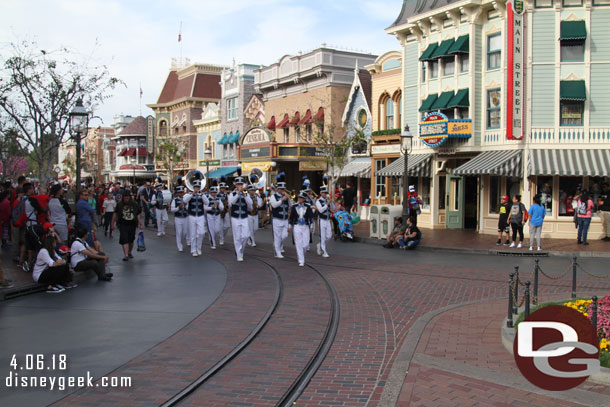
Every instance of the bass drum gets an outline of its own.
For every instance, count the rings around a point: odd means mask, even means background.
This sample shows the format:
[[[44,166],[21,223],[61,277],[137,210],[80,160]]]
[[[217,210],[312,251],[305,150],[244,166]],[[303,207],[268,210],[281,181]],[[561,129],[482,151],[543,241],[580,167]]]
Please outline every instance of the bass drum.
[[[163,199],[163,204],[167,206],[169,206],[171,203],[172,198],[172,194],[170,190],[164,190],[162,191]]]

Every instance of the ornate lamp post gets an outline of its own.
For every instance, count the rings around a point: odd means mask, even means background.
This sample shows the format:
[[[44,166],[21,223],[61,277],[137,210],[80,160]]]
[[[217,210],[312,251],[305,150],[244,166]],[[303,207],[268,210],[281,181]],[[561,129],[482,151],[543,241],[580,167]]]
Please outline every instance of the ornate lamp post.
[[[211,149],[207,148],[204,152],[204,156],[206,160],[206,177],[208,177],[209,173],[209,162],[212,157],[212,153]]]
[[[403,220],[405,223],[409,214],[408,191],[409,182],[408,167],[408,157],[412,150],[412,143],[413,137],[409,129],[409,125],[405,125],[405,127],[401,135],[401,152],[404,157],[404,167],[402,185],[403,183],[402,215]]]
[[[75,141],[76,145],[76,181],[77,189],[81,189],[81,135],[87,131],[89,119],[89,114],[83,105],[82,97],[75,102],[77,103],[69,115],[70,119],[70,133]]]

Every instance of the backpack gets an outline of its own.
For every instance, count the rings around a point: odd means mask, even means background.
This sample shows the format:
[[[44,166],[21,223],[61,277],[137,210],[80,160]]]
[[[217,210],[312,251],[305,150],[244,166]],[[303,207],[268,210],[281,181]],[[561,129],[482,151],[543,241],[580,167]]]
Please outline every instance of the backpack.
[[[586,215],[587,213],[587,203],[585,202],[579,201],[578,204],[576,211],[578,215]]]
[[[26,215],[25,206],[25,199],[22,198],[15,206],[12,210],[11,215],[11,220],[12,224],[16,227],[23,227],[27,219]]]

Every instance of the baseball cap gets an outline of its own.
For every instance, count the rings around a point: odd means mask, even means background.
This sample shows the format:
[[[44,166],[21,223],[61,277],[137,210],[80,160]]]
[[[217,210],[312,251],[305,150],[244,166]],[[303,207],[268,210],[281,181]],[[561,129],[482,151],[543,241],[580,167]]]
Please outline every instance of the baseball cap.
[[[508,201],[509,200],[509,196],[507,195],[503,195],[502,198],[502,200],[504,200]]]
[[[56,224],[54,223],[47,222],[43,223],[43,230],[46,231],[50,228],[54,226]]]

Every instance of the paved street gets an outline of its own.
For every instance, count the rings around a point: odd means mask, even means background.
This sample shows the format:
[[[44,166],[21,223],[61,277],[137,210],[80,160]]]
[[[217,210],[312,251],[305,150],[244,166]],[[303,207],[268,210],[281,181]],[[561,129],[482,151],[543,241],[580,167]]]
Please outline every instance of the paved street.
[[[2,325],[0,365],[7,374],[12,353],[67,353],[70,376],[90,371],[93,376],[131,376],[133,387],[120,389],[88,388],[70,392],[2,388],[0,404],[15,406],[43,405],[80,406],[160,406],[204,374],[247,339],[245,348],[180,403],[191,406],[274,406],[301,372],[305,370],[326,335],[332,312],[332,294],[316,270],[326,277],[338,296],[338,328],[322,364],[297,400],[297,406],[407,406],[610,405],[610,388],[589,383],[565,393],[549,394],[536,390],[520,376],[511,357],[501,345],[500,328],[504,313],[508,275],[517,264],[528,279],[534,262],[532,258],[423,251],[388,250],[373,244],[330,242],[331,259],[316,257],[314,248],[306,257],[311,268],[297,268],[293,245],[287,240],[287,259],[272,258],[269,228],[257,233],[258,248],[246,248],[245,263],[236,263],[231,242],[215,252],[204,246],[204,257],[196,258],[176,251],[172,235],[160,238],[147,231],[147,251],[128,264],[121,262],[117,243],[101,240],[113,257],[109,266],[115,274],[114,282],[103,284],[91,279],[74,290],[59,295],[35,294],[0,303]],[[569,296],[571,282],[568,277],[558,280],[541,279],[540,300]],[[603,295],[608,292],[610,280],[581,274],[578,293]],[[547,274],[560,274],[569,268],[569,259],[554,257],[541,259],[541,266]],[[582,259],[582,265],[588,272],[610,275],[605,258]]]

